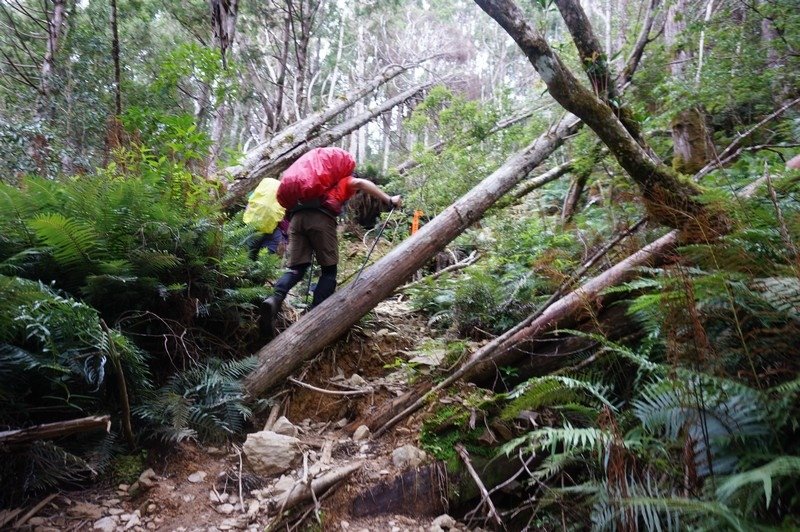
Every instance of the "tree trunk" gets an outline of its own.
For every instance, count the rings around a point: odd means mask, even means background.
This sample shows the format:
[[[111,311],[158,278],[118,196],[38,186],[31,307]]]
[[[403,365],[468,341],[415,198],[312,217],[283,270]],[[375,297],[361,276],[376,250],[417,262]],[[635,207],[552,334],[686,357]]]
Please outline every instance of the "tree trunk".
[[[277,94],[274,114],[275,118],[272,128],[273,132],[281,129],[283,123],[284,103],[286,88],[286,75],[288,58],[290,43],[290,22],[288,13],[284,18],[284,27],[282,49],[278,76],[276,80]]]
[[[252,173],[258,176],[259,180],[265,177],[276,176],[309,150],[319,147],[328,146],[338,141],[384,113],[412,98],[432,84],[426,83],[412,88],[390,99],[383,102],[378,106],[352,118],[332,128],[319,133],[315,130],[295,144],[272,158],[261,160]],[[226,200],[232,202],[227,206],[231,208],[236,204],[230,196]],[[253,188],[257,185],[258,181],[254,181]]]
[[[209,0],[211,8],[214,44],[220,51],[223,69],[227,69],[226,53],[233,43],[235,36],[236,23],[238,15],[238,0]],[[226,101],[226,95],[214,96],[214,116],[211,128],[208,167],[207,175],[214,175],[217,170],[217,162],[222,151],[225,137],[225,125],[228,105]]]
[[[708,240],[728,230],[728,220],[721,211],[716,212],[700,200],[701,190],[690,182],[681,179],[666,166],[654,160],[622,124],[615,111],[579,82],[550,48],[547,42],[525,21],[524,16],[516,4],[509,0],[475,0],[478,5],[501,25],[517,43],[546,84],[552,97],[566,109],[582,119],[603,141],[620,164],[638,185],[652,219],[669,226],[682,229],[684,238],[695,240]]]
[[[284,381],[299,364],[312,357],[346,331],[377,304],[391,293],[451,241],[483,216],[486,210],[552,153],[570,135],[578,129],[580,122],[571,114],[557,126],[541,136],[524,150],[511,158],[501,167],[417,232],[372,266],[364,271],[358,281],[350,284],[335,293],[312,311],[302,317],[273,341],[258,351],[259,365],[244,381],[248,394],[255,396]]]
[[[66,0],[53,0],[53,12],[47,15],[47,37],[46,48],[40,70],[40,92],[37,104],[37,119],[43,123],[49,120],[52,115],[53,104],[51,96],[53,71],[55,66],[55,56],[58,49],[58,45],[63,32],[66,16]]]
[[[66,436],[78,433],[104,429],[108,432],[110,429],[110,416],[107,415],[103,416],[94,416],[60,422],[48,423],[27,428],[0,432],[0,445],[10,445],[35,440],[49,439]]]
[[[674,148],[672,166],[676,171],[687,174],[694,174],[705,166],[712,158],[713,150],[708,137],[705,114],[700,108],[690,108],[682,111],[673,117],[671,125],[673,144]],[[686,32],[688,7],[687,0],[678,0],[668,8],[664,34],[665,45],[674,50],[669,69],[670,73],[674,78],[687,82],[687,67],[694,54],[684,46],[678,47],[682,35]]]
[[[112,42],[112,53],[114,68],[114,84],[115,106],[115,114],[118,118],[122,114],[121,91],[120,51],[117,18],[118,20],[117,4],[117,0],[111,0],[111,18]]]
[[[393,65],[388,67],[380,74],[354,90],[331,106],[289,126],[248,152],[239,165],[227,168],[223,171],[234,179],[223,202],[224,208],[231,208],[242,200],[265,177],[267,172],[272,170],[271,161],[303,146],[324,125],[348,109],[356,102],[382,85],[393,79],[415,65]]]

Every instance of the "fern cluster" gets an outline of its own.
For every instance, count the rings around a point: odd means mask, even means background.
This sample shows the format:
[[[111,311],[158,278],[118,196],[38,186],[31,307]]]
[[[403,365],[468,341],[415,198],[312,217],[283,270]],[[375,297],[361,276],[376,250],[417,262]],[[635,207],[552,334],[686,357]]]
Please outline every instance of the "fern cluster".
[[[537,412],[539,420],[553,421],[553,426],[536,427],[502,446],[503,452],[541,457],[530,476],[529,495],[536,497],[535,512],[566,511],[574,522],[591,522],[594,530],[643,529],[680,530],[693,527],[749,530],[761,525],[796,526],[800,500],[796,497],[799,458],[795,451],[800,386],[796,378],[800,356],[800,284],[771,203],[756,200],[731,211],[737,216],[750,218],[747,225],[711,245],[694,245],[681,248],[682,261],[668,268],[642,270],[644,276],[610,292],[630,294],[629,312],[641,325],[645,337],[634,347],[617,345],[596,334],[591,337],[601,345],[593,365],[564,376],[537,377],[522,384],[508,394],[503,416],[510,420],[527,411]],[[780,198],[791,239],[800,237],[799,210],[791,193]]]
[[[173,136],[156,151],[134,142],[114,153],[114,161],[97,172],[61,180],[25,176],[14,186],[0,183],[0,399],[0,431],[107,412],[112,416],[114,436],[120,434],[125,401],[132,406],[134,435],[140,443],[156,437],[174,440],[187,437],[218,440],[237,434],[250,415],[237,381],[253,362],[235,360],[262,343],[257,325],[257,304],[271,292],[265,283],[276,276],[279,261],[266,254],[257,262],[249,260],[243,241],[250,232],[239,217],[225,219],[215,199],[216,188],[191,170],[204,155],[200,134],[179,121],[154,129]],[[4,478],[25,479],[15,497],[56,483],[49,458],[73,465],[64,468],[64,479],[85,479],[98,472],[116,446],[93,436],[22,448],[1,450],[16,456],[0,473]],[[123,394],[119,383],[124,379],[128,394]]]

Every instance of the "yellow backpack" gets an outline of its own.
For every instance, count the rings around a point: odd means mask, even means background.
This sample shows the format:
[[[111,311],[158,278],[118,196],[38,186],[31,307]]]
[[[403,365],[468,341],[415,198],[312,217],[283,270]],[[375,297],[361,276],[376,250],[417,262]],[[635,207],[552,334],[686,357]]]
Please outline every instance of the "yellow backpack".
[[[284,218],[285,210],[277,201],[277,191],[280,184],[278,180],[271,178],[265,178],[260,183],[248,199],[248,203],[243,216],[243,221],[255,229],[264,233],[272,233],[275,229],[280,221]]]

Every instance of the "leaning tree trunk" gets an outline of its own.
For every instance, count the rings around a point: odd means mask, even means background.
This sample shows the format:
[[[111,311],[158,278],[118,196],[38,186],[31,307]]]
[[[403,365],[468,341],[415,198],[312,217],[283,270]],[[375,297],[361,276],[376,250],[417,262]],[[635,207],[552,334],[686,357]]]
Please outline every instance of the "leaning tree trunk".
[[[419,63],[406,65],[393,65],[386,68],[383,72],[349,93],[334,104],[285,128],[247,153],[239,165],[229,167],[223,171],[234,179],[223,202],[224,208],[231,208],[242,201],[245,196],[257,186],[266,175],[266,168],[269,162],[282,154],[296,149],[308,141],[323,126],[355,104],[359,100],[379,87],[405,72]]]
[[[284,381],[299,364],[312,357],[346,331],[377,304],[391,293],[451,241],[483,216],[486,210],[544,160],[580,127],[580,121],[570,115],[556,127],[541,136],[524,150],[511,158],[501,167],[417,232],[364,272],[359,279],[335,293],[312,311],[302,317],[273,341],[258,351],[259,365],[244,381],[249,394],[255,396]]]
[[[478,5],[501,25],[520,47],[546,84],[552,97],[566,109],[582,119],[603,141],[620,164],[637,184],[645,201],[647,209],[653,220],[682,230],[684,238],[695,240],[707,240],[728,231],[728,221],[724,213],[715,211],[700,200],[701,189],[689,181],[680,179],[671,169],[653,159],[645,148],[639,144],[618,118],[616,111],[590,90],[583,86],[550,47],[544,38],[527,23],[520,8],[512,0],[475,0]]]
[[[429,87],[433,83],[429,82],[411,88],[371,109],[321,133],[309,131],[309,136],[301,143],[296,143],[271,158],[262,159],[252,172],[255,175],[259,176],[259,180],[265,177],[276,176],[291,165],[296,160],[305,153],[312,149],[330,145],[384,113],[412,98]],[[225,200],[226,207],[232,207],[242,196],[232,197],[230,191],[228,196]],[[247,178],[254,188],[258,181],[253,178]],[[241,187],[237,190],[241,193]]]

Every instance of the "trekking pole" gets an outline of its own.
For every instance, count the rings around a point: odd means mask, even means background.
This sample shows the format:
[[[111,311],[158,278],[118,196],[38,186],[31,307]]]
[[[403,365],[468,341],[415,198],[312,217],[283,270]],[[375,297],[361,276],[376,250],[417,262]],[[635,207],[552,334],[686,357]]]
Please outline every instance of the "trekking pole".
[[[314,254],[312,253],[311,257],[311,261],[309,266],[308,283],[305,299],[305,304],[307,310],[309,306],[309,298],[311,287],[313,274],[314,260]]]
[[[377,243],[381,237],[388,223],[392,216],[395,211],[395,207],[393,206],[389,213],[385,221],[381,227],[376,238],[373,243],[353,283],[354,284],[357,282],[371,255]]]

